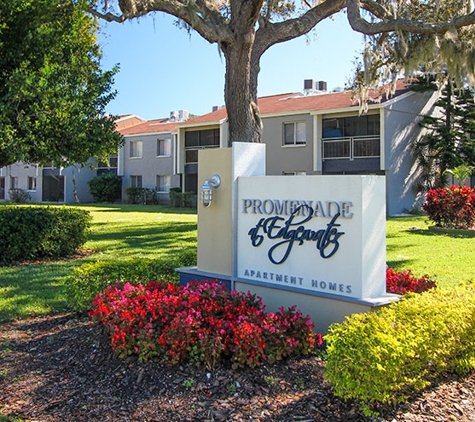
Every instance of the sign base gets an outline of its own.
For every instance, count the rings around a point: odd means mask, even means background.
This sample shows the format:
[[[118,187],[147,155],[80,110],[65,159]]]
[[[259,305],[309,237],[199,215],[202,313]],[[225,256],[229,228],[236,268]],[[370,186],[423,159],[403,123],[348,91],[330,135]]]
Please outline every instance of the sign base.
[[[290,285],[279,286],[261,281],[249,280],[199,270],[195,267],[177,268],[180,275],[180,284],[184,285],[191,281],[200,281],[217,280],[228,288],[243,292],[250,292],[261,297],[266,307],[266,312],[275,312],[281,307],[288,308],[297,304],[304,316],[309,315],[315,326],[315,331],[322,334],[326,334],[331,324],[343,322],[348,315],[373,311],[398,300],[401,296],[390,294],[375,298],[361,299],[308,290],[303,291],[299,288],[295,288]]]

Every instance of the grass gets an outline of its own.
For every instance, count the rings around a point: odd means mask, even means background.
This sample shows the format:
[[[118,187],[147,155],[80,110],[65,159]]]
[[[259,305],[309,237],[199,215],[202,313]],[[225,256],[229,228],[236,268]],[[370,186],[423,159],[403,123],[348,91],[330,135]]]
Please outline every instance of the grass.
[[[398,270],[412,269],[414,274],[419,277],[427,274],[436,281],[439,287],[452,287],[463,282],[475,281],[475,238],[459,234],[442,234],[430,232],[427,228],[433,224],[425,216],[411,217],[404,217],[390,218],[387,222],[387,264]]]
[[[123,205],[88,205],[80,207],[91,212],[93,218],[90,239],[84,246],[98,252],[94,255],[78,260],[69,260],[44,264],[9,267],[0,267],[0,322],[16,319],[62,312],[68,309],[66,300],[62,292],[65,281],[75,266],[98,260],[118,260],[134,256],[139,257],[156,258],[174,254],[188,248],[196,248],[196,229],[197,219],[195,211],[157,206]],[[475,242],[473,238],[462,236],[430,233],[427,229],[429,225],[425,217],[398,217],[387,220],[387,259],[388,265],[398,270],[412,269],[416,276],[427,274],[437,281],[439,287],[449,287],[465,281],[475,280]]]
[[[157,258],[176,253],[188,248],[196,248],[196,230],[197,220],[196,211],[185,209],[176,209],[160,206],[120,205],[109,205],[101,206],[89,205],[80,207],[89,211],[93,218],[89,241],[83,246],[98,253],[79,260],[69,260],[52,263],[11,267],[0,267],[0,322],[21,318],[44,315],[66,311],[68,307],[66,299],[62,292],[64,284],[74,267],[97,260],[119,260],[124,258],[137,257]]]

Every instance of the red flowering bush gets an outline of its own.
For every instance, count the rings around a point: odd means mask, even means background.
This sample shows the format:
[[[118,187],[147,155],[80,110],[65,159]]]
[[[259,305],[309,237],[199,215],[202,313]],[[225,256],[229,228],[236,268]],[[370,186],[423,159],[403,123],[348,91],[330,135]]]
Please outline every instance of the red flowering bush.
[[[403,295],[410,292],[420,293],[436,287],[436,282],[430,279],[428,275],[418,278],[413,275],[411,270],[396,272],[391,268],[386,269],[386,289],[388,293],[391,293]]]
[[[428,214],[429,218],[436,223],[436,226],[440,227],[462,229],[468,229],[473,226],[475,219],[475,190],[465,185],[459,186],[455,186],[435,189],[429,191],[426,196],[426,202],[421,206]]]
[[[121,357],[136,353],[140,359],[148,359],[157,356],[173,364],[188,361],[213,367],[218,360],[227,359],[236,367],[249,366],[253,367],[265,362],[273,362],[294,354],[306,354],[322,342],[321,335],[313,333],[314,324],[293,307],[286,310],[282,308],[276,313],[266,313],[260,298],[254,295],[228,291],[225,287],[215,281],[189,283],[186,287],[160,282],[151,282],[146,285],[117,284],[96,296],[90,316],[104,324],[111,338],[112,348]]]

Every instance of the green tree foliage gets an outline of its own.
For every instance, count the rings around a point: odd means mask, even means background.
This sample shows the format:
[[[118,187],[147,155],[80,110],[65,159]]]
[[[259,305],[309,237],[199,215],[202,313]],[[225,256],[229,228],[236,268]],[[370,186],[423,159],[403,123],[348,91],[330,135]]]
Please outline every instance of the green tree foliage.
[[[120,135],[116,133],[113,120],[105,115],[105,106],[115,97],[115,92],[111,91],[115,70],[103,72],[100,67],[101,54],[96,38],[98,27],[95,19],[86,13],[86,2],[82,0],[0,0],[0,167],[19,161],[27,163],[52,163],[57,166],[75,163],[84,163],[93,156],[105,157],[115,152],[121,141]]]
[[[262,128],[257,104],[257,85],[261,57],[272,46],[307,34],[322,21],[339,12],[346,11],[350,25],[354,30],[367,35],[367,46],[364,57],[364,77],[362,83],[357,85],[356,94],[365,104],[368,98],[368,87],[386,79],[394,79],[402,68],[417,69],[423,64],[438,66],[445,63],[451,74],[474,74],[473,31],[475,20],[471,0],[317,0],[309,1],[281,0],[103,0],[91,0],[91,12],[108,20],[120,22],[155,12],[163,12],[176,17],[182,25],[199,33],[204,39],[219,46],[226,63],[225,88],[225,100],[228,116],[230,141],[259,142]],[[336,44],[342,41],[335,37]],[[114,14],[119,9],[120,15]]]
[[[452,81],[448,81],[445,86],[439,99],[436,103],[437,113],[424,116],[419,124],[428,130],[426,134],[416,141],[414,146],[420,164],[423,170],[422,189],[442,187],[446,184],[447,170],[454,169],[462,165],[469,166],[475,165],[475,118],[475,111],[474,92],[466,87],[458,88]]]

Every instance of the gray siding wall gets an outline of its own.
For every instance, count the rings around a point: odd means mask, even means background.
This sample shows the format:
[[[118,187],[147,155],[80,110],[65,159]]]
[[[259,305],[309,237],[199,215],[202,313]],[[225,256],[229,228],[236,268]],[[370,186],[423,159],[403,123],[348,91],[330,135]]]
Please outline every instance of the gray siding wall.
[[[314,146],[313,135],[313,117],[308,114],[301,114],[299,115],[292,115],[281,117],[264,118],[263,123],[264,127],[263,132],[262,139],[266,146],[266,175],[281,175],[287,171],[304,171],[308,174],[314,174],[313,169]],[[284,123],[300,122],[305,120],[306,126],[306,146],[283,146],[283,133]]]
[[[131,176],[142,176],[142,188],[156,189],[156,183],[157,175],[170,175],[170,187],[180,187],[180,176],[174,173],[174,143],[172,134],[148,134],[146,135],[136,135],[126,137],[126,141],[124,146],[121,150],[121,159],[124,167],[120,170],[123,177],[122,187],[123,189],[122,196],[124,202],[128,199],[125,193],[126,188],[131,186]],[[157,156],[157,139],[170,139],[171,145],[171,155],[166,157],[164,156]],[[131,141],[142,141],[143,153],[141,158],[130,158],[130,145]],[[165,201],[169,199],[168,193],[159,195]]]
[[[389,104],[384,107],[384,146],[385,152],[384,163],[387,181],[387,212],[389,216],[401,213],[414,207],[419,207],[424,200],[423,195],[417,194],[418,169],[412,149],[412,142],[420,136],[422,131],[418,124],[421,115],[433,113],[433,105],[437,98],[437,93],[432,92],[414,93]]]
[[[11,188],[11,178],[16,177],[18,181],[18,188],[28,192],[31,198],[29,202],[34,203],[39,203],[43,202],[43,167],[34,165],[28,165],[21,163],[15,163],[2,169],[1,176],[5,177],[5,200],[10,200],[8,192]],[[81,203],[85,203],[92,202],[92,198],[89,192],[89,188],[87,182],[96,175],[96,171],[87,167],[71,166],[60,170],[56,169],[54,173],[64,177],[64,201],[59,202],[68,204],[76,202],[74,194],[73,174],[75,175],[76,181],[76,188],[78,197]],[[36,178],[36,189],[30,190],[28,183],[29,178]]]
[[[76,202],[74,192],[75,187],[73,181],[73,173],[76,180],[76,187],[77,193],[80,203],[89,203],[93,201],[92,197],[89,192],[89,185],[86,183],[97,175],[97,170],[86,167],[72,166],[67,168],[66,168],[61,172],[64,177],[65,189],[64,193],[65,197],[65,203],[71,204]],[[91,164],[92,160],[88,163]]]

